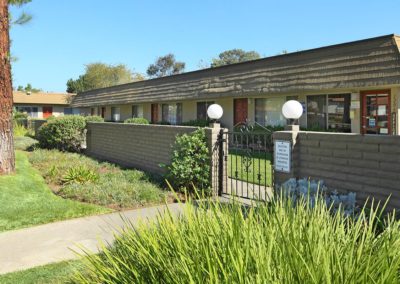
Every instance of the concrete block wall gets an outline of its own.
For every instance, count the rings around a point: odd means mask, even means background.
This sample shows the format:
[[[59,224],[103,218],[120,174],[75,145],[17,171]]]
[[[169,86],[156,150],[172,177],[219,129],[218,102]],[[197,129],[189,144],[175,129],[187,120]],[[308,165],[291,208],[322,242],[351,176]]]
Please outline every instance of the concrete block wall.
[[[343,191],[349,191],[356,192],[358,200],[364,202],[369,196],[379,200],[385,200],[391,195],[389,208],[400,208],[400,136],[387,136],[334,133],[302,132],[298,132],[296,136],[295,150],[298,154],[293,156],[293,162],[296,166],[293,170],[293,176],[298,178],[309,177],[312,179],[323,179],[329,187]],[[278,181],[282,182],[282,178],[277,172],[276,177]]]
[[[196,127],[175,126],[165,125],[140,125],[109,123],[88,123],[87,144],[86,154],[102,160],[106,160],[123,166],[136,168],[156,174],[162,174],[166,171],[159,164],[169,164],[171,159],[172,149],[176,136],[186,133],[190,133],[196,130]],[[207,138],[207,142],[210,150],[210,156],[215,150],[215,146],[221,129],[218,127],[213,128],[205,128]],[[218,162],[212,158],[211,164],[211,168],[215,168]],[[210,184],[216,184],[216,180],[212,180]]]

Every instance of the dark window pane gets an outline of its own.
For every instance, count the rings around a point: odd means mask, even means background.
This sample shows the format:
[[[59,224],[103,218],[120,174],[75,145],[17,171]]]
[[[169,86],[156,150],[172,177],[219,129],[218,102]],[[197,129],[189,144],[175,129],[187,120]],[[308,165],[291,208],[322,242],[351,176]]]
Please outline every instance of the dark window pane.
[[[350,108],[350,94],[337,94],[333,95],[328,95],[328,129],[329,129],[341,132],[351,132]]]
[[[320,130],[326,130],[326,96],[324,95],[315,95],[311,96],[307,96],[307,128],[317,131]]]
[[[206,120],[208,119],[207,112],[208,107],[212,104],[214,104],[214,102],[212,101],[206,101],[204,102],[198,102],[197,105],[197,119],[200,120]]]

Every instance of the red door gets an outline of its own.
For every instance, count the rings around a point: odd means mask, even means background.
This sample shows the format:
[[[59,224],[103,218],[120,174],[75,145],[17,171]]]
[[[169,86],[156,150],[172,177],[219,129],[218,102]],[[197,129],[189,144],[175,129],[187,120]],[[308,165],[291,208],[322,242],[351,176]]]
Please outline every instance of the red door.
[[[45,119],[51,116],[52,114],[52,107],[43,107],[43,118],[45,118]]]
[[[159,121],[158,112],[159,112],[158,109],[158,104],[151,104],[151,123],[157,123]]]
[[[390,90],[382,90],[380,91],[367,91],[361,93],[362,98],[362,134],[373,134],[390,135],[392,130],[391,127],[391,117]]]
[[[246,98],[242,98],[240,99],[234,99],[234,125],[237,125],[241,123],[245,123],[248,117],[248,99]]]
[[[104,118],[105,118],[106,114],[106,107],[102,107],[101,110],[101,117]]]

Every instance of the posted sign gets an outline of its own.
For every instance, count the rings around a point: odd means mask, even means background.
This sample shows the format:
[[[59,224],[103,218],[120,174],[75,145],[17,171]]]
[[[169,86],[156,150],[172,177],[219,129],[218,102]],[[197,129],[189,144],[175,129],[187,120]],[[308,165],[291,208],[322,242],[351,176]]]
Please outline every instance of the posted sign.
[[[291,143],[287,141],[275,141],[274,153],[275,171],[283,172],[288,173],[290,172],[291,164],[290,166],[291,158]]]

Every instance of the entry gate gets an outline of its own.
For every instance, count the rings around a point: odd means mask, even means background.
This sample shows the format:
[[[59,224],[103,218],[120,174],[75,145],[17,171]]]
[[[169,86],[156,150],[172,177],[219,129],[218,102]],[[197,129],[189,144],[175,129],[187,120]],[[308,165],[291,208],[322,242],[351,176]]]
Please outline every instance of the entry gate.
[[[245,199],[266,200],[271,196],[274,182],[273,177],[273,146],[272,131],[260,125],[241,124],[235,127],[233,132],[221,132],[218,141],[218,159],[218,190],[220,195],[230,195]]]

